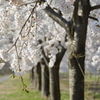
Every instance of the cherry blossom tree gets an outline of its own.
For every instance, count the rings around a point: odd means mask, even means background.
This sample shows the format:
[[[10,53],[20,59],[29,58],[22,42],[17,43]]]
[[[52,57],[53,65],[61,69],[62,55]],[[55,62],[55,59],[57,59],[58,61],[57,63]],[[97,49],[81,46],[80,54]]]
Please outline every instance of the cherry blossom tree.
[[[96,71],[99,66],[100,61],[99,58],[100,45],[99,42],[100,42],[98,38],[100,37],[99,32],[100,28],[100,10],[98,10],[100,7],[100,1],[96,0],[95,1],[91,0],[46,0],[48,1],[42,0],[10,0],[10,3],[2,0],[0,1],[2,5],[0,11],[0,39],[1,37],[0,45],[1,43],[0,51],[0,55],[1,59],[5,61],[9,61],[11,65],[11,69],[14,71],[15,75],[22,75],[33,67],[37,65],[41,60],[43,58],[49,67],[50,77],[50,78],[54,80],[54,70],[56,67],[57,75],[56,73],[57,78],[59,76],[58,71],[59,73],[59,65],[65,52],[63,52],[61,52],[67,48],[68,54],[68,61],[70,92],[70,100],[84,100],[84,75],[85,65],[84,61],[86,56],[86,64],[87,68],[91,69],[95,68]],[[54,86],[55,88],[55,80],[53,85],[52,83],[50,90],[51,90],[51,94],[54,94],[58,91],[54,91],[59,88],[59,81],[57,81],[58,83],[57,88],[53,89]],[[60,94],[59,96],[55,96],[51,95],[51,100],[60,100]],[[49,61],[45,60],[45,58],[49,58]],[[97,44],[93,44],[94,42],[95,39]],[[41,47],[45,54],[44,56],[43,53],[41,49]],[[40,45],[39,42],[40,39],[42,42]],[[85,45],[86,47],[86,54],[85,51]],[[86,35],[87,37],[87,42],[86,39]],[[5,64],[1,64],[2,66]],[[58,59],[61,58],[60,60]],[[58,92],[59,94],[59,89]]]

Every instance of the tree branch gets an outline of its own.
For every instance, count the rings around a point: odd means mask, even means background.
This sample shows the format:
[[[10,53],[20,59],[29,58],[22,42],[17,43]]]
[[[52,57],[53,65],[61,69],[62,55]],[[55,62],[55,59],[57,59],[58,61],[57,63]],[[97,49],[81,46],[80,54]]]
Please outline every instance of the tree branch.
[[[43,57],[47,65],[49,63],[49,59],[45,54],[43,47],[40,48],[42,49],[40,49],[43,55]]]
[[[66,50],[63,46],[61,51],[57,56],[57,60],[55,61],[59,62],[59,65],[62,60],[64,55],[65,55]]]
[[[100,9],[100,5],[95,5],[97,6],[92,6],[91,8],[91,12],[93,10]]]
[[[78,12],[79,4],[79,0],[76,0],[74,3],[74,7],[73,16],[73,20],[75,24],[78,20]]]
[[[66,34],[70,37],[69,31],[70,29],[70,22],[68,21],[58,14],[48,5],[44,10],[48,15],[50,17],[55,21],[66,30],[68,34]]]
[[[96,21],[100,21],[96,18],[91,16],[88,17],[91,19]]]

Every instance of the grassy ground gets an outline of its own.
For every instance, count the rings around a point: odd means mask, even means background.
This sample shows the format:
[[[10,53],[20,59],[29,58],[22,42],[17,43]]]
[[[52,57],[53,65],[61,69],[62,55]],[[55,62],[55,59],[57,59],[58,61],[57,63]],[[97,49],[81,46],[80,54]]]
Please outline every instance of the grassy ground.
[[[69,100],[69,87],[68,83],[69,85],[68,79],[64,78],[64,80],[62,77],[60,81],[61,85],[60,83],[61,87],[60,85],[61,91],[61,100]]]
[[[88,75],[86,76],[85,77],[85,100],[100,100],[100,76]],[[61,76],[61,78],[62,76],[61,81],[62,95],[62,99],[60,100],[69,100],[69,93],[68,95],[69,92],[68,79],[68,73],[62,73]],[[63,93],[64,89],[66,91],[65,96],[66,94],[66,99],[64,97],[63,99],[64,95]],[[65,78],[66,76],[67,78]]]
[[[0,77],[3,77],[7,75],[5,75],[0,75]]]
[[[21,90],[22,86],[22,84],[19,78],[17,77],[13,79],[13,78],[10,79],[4,82],[0,83],[0,100],[44,100],[41,96],[41,95],[38,91],[34,91],[29,84],[31,83],[29,83],[29,79],[28,75],[26,75],[24,76],[24,80],[25,84],[29,87],[27,87],[29,91],[30,89],[30,91],[31,92],[27,93]]]
[[[30,76],[26,75],[22,78],[24,79],[24,83],[27,85],[27,89],[31,92],[27,93],[21,90],[22,88],[22,84],[20,80],[21,79],[17,77],[15,78],[11,78],[8,80],[4,82],[0,83],[0,100],[45,100],[45,99],[41,97],[41,93],[37,91],[32,88],[32,84],[31,86],[30,83],[29,77]],[[68,83],[65,78],[61,83],[62,87],[61,85],[61,93],[62,97],[61,95],[61,100],[68,100],[69,96],[68,88],[68,84],[67,86]]]
[[[87,77],[86,75],[85,82],[85,94],[86,100],[90,99],[93,100],[100,100],[100,76],[88,75]]]
[[[28,86],[27,89],[31,92],[27,93],[21,90],[22,86],[22,84],[19,78],[18,77],[14,78],[10,78],[10,79],[4,82],[0,83],[0,100],[45,100],[45,99],[41,97],[41,93],[33,89],[31,85],[30,84],[29,76],[27,75],[26,75],[22,78],[24,78],[24,81],[27,86]],[[87,77],[86,80],[86,84],[88,83],[88,85],[86,85],[85,91],[85,97],[86,99],[84,100],[100,100],[100,93],[91,89],[89,88],[93,87],[93,85],[91,86],[90,84],[95,82],[97,82],[93,80],[97,80],[93,78],[91,79]],[[60,81],[61,81],[61,100],[69,100],[69,91],[68,78],[65,78],[65,76],[67,75],[63,74],[64,78],[62,77]],[[98,87],[100,91],[99,84],[98,86]]]

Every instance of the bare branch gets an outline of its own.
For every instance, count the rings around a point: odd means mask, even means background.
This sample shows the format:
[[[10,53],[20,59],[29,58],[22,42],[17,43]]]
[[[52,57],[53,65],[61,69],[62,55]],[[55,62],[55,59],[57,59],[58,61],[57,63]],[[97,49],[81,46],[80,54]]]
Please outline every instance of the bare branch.
[[[44,10],[49,16],[50,17],[55,21],[61,26],[69,33],[69,29],[70,23],[68,21],[58,14],[48,5]],[[69,36],[70,36],[70,35],[69,34]]]
[[[100,9],[100,5],[95,5],[97,6],[92,6],[91,8],[91,12],[93,10]]]
[[[82,73],[83,77],[85,77],[85,75],[80,63],[79,62],[77,58],[75,57],[76,60],[80,70]]]
[[[62,49],[60,53],[58,54],[57,55],[57,60],[56,60],[60,65],[60,63],[62,60],[64,55],[65,55],[66,50],[62,45]]]
[[[32,2],[26,3],[20,5],[19,7],[30,4],[38,2],[36,1]]]
[[[24,28],[25,27],[27,22],[30,18],[34,11],[37,6],[37,1],[36,3],[31,12],[31,13],[23,25],[19,34],[22,35],[22,32]]]
[[[32,24],[32,16],[31,16],[29,29],[27,35],[25,36],[28,36],[31,30]]]
[[[79,4],[79,0],[77,0],[74,2],[74,6],[73,17],[73,21],[76,23],[78,20],[78,10]]]
[[[49,59],[45,54],[43,47],[41,47],[41,51],[43,55],[44,61],[45,59],[46,64],[48,64],[49,60]]]
[[[18,61],[18,67],[19,69],[17,70],[21,71],[20,65],[20,61],[19,57],[20,59],[18,52],[16,44],[15,45],[15,49]]]
[[[94,20],[97,21],[98,21],[98,19],[94,17],[90,16],[89,17],[89,18]]]
[[[21,55],[23,48],[26,43],[26,41],[24,41],[21,47],[21,49],[19,55]]]
[[[9,52],[16,44],[19,38],[20,37],[18,37],[13,44],[6,52]]]

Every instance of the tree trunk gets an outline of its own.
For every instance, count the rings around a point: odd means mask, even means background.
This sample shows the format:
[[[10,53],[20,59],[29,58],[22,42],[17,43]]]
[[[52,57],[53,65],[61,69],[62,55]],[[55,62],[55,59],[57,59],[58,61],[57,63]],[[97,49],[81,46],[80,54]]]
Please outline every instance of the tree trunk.
[[[85,2],[81,2],[81,0],[79,1],[82,3],[77,2],[77,0],[76,0],[75,5],[75,7],[73,17],[73,23],[72,25],[73,29],[71,30],[71,34],[73,34],[73,37],[69,39],[70,45],[68,49],[69,56],[68,60],[69,70],[69,77],[70,93],[70,100],[84,100],[84,72],[85,68],[84,64],[85,58],[85,44],[86,40],[87,28],[88,23],[89,7],[90,7],[89,4],[88,0],[83,1]],[[78,12],[81,11],[81,12],[79,15]],[[80,5],[81,4],[83,5]],[[80,7],[81,6],[83,7]]]
[[[70,41],[71,45],[69,48],[69,52],[68,50],[69,54],[68,62],[69,70],[69,77],[70,93],[70,100],[84,100],[84,68],[85,52],[85,43],[86,35],[81,31],[85,31],[81,29],[82,30],[77,30],[77,32],[76,30],[77,34],[74,39],[75,40],[72,40]]]
[[[59,78],[59,66],[55,66],[51,68],[49,68],[49,73],[50,79],[49,77],[50,81],[50,96],[51,100],[60,100],[60,91]]]
[[[44,97],[48,97],[50,93],[49,92],[49,75],[48,66],[45,64],[44,59],[41,64],[42,73],[41,71],[42,77],[42,96]]]
[[[37,86],[37,74],[36,70],[37,72],[37,67],[35,65],[34,70],[34,76],[33,85],[35,89]]]
[[[40,63],[38,63],[37,68],[37,90],[41,91],[41,68]]]
[[[41,67],[39,62],[36,67],[34,69],[34,82],[33,80],[34,84],[34,87],[39,91],[41,91]]]
[[[34,66],[30,71],[30,79],[31,83],[33,83],[34,77]]]
[[[85,31],[81,29],[81,30],[76,31],[77,33],[77,35],[73,41],[70,41],[71,45],[69,48],[69,60],[68,58],[69,62],[68,60],[69,68],[69,76],[70,92],[70,100],[84,100],[84,68],[85,52],[85,44],[86,34],[85,34],[81,31]]]
[[[75,58],[73,55],[73,57],[69,59],[69,78],[70,92],[70,100],[84,100],[84,57],[79,58]]]

